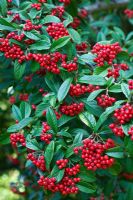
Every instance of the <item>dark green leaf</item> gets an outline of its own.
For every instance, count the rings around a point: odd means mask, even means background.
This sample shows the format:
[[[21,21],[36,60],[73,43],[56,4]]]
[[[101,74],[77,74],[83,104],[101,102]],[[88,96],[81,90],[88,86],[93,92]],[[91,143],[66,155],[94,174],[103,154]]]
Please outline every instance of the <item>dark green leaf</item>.
[[[71,28],[69,28],[68,31],[72,39],[76,44],[80,44],[81,42],[81,38],[78,32],[75,30]]]
[[[96,190],[96,186],[92,184],[84,182],[81,182],[77,184],[77,186],[81,192],[87,193],[91,193],[90,194],[95,192]]]
[[[84,75],[83,77],[79,78],[78,82],[83,83],[97,85],[102,85],[100,86],[105,85],[106,85],[106,81],[102,76],[98,75],[94,75],[90,76]]]
[[[128,84],[124,83],[121,84],[121,89],[124,94],[126,97],[127,98],[129,98],[130,94],[130,90],[129,89]]]
[[[72,80],[72,78],[67,78],[69,79],[66,79],[60,87],[57,95],[59,103],[60,101],[61,103],[66,96],[69,90]]]
[[[49,145],[47,147],[44,154],[45,159],[46,163],[46,167],[49,171],[50,167],[50,164],[53,158],[55,145],[54,141],[51,141]]]
[[[50,23],[59,23],[60,21],[61,20],[57,17],[52,15],[48,15],[44,18],[43,23],[43,24]]]
[[[101,89],[97,90],[91,93],[87,99],[87,101],[91,101],[95,99],[103,90],[104,92],[104,89]]]
[[[25,102],[21,102],[20,106],[20,110],[23,118],[26,118],[30,116],[31,112],[31,107],[29,103]]]
[[[20,79],[23,75],[25,71],[25,67],[26,67],[25,63],[21,64],[17,62],[19,61],[15,61],[14,68],[14,74],[16,79]]]
[[[33,118],[30,117],[26,118],[22,120],[17,124],[10,126],[7,131],[10,132],[16,132],[22,129],[31,123],[32,119]]]
[[[50,108],[49,107],[46,114],[46,118],[49,125],[53,130],[53,132],[54,130],[56,134],[58,130],[57,122],[57,119],[55,114],[53,110]]]
[[[12,108],[12,112],[15,119],[19,121],[22,120],[22,116],[19,108],[15,105],[13,105]]]
[[[35,42],[34,44],[30,45],[30,49],[33,50],[45,50],[50,48],[51,44],[49,38],[45,36],[45,39],[44,39],[40,41]]]
[[[61,38],[60,38],[57,40],[53,41],[52,45],[51,46],[51,51],[55,51],[60,48],[64,47],[70,40],[70,37],[69,36],[65,36]]]

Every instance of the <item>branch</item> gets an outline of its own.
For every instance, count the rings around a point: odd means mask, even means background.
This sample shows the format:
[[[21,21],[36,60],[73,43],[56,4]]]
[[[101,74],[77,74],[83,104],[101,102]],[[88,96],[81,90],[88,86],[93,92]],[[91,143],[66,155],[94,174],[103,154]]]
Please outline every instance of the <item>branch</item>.
[[[106,10],[118,8],[122,7],[128,4],[129,2],[129,0],[114,0],[114,1],[110,3],[98,2],[87,7],[85,8],[90,12],[88,13],[92,13],[100,10]]]

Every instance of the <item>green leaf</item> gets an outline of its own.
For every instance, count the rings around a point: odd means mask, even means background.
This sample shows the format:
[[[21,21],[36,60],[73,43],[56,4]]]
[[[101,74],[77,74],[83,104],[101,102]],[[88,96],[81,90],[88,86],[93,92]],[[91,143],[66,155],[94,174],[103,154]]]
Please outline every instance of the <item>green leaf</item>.
[[[96,186],[92,184],[84,182],[79,182],[81,183],[76,184],[80,191],[86,193],[90,193],[90,194],[95,192],[96,190]]]
[[[81,42],[81,38],[78,32],[75,30],[71,28],[68,29],[69,34],[74,42],[77,44],[80,44]]]
[[[35,42],[34,44],[30,45],[30,49],[33,50],[46,50],[50,48],[51,44],[49,38],[45,36],[45,39],[44,39],[40,41]]]
[[[67,78],[69,79],[66,79],[60,87],[58,92],[57,97],[59,102],[62,102],[63,100],[66,96],[70,88],[71,82],[72,82],[72,78]]]
[[[86,167],[82,166],[81,165],[79,176],[83,182],[95,182],[96,180],[95,173],[92,171],[86,169]]]
[[[116,176],[120,173],[122,169],[120,163],[119,163],[115,161],[115,162],[108,170],[111,174]]]
[[[35,112],[36,116],[38,117],[42,116],[43,112],[49,108],[49,104],[47,103],[42,103],[38,105]]]
[[[105,85],[106,85],[106,81],[102,76],[98,75],[85,75],[77,80],[79,81],[77,82],[83,83],[95,85],[102,85],[100,86]]]
[[[79,55],[78,61],[82,64],[88,64],[92,66],[96,63],[93,61],[96,56],[93,54],[89,52],[89,53],[81,55],[80,57]],[[92,69],[93,69],[93,68],[92,67]]]
[[[0,30],[7,30],[12,31],[16,29],[17,28],[19,27],[16,25],[16,24],[8,22],[6,19],[2,18],[0,18]]]
[[[78,133],[75,137],[73,143],[73,144],[80,143],[81,142],[83,137],[83,133],[81,132],[82,133]]]
[[[20,1],[18,0],[13,0],[13,2],[15,5],[19,7],[20,3]]]
[[[94,75],[97,75],[106,76],[107,74],[108,65],[104,65],[103,67],[96,67],[94,70]]]
[[[90,92],[89,98],[88,96],[87,101],[91,101],[95,99],[103,90],[104,92],[104,89],[100,89],[95,91],[91,93]]]
[[[121,93],[122,92],[121,87],[121,85],[119,84],[115,84],[110,87],[109,88],[109,92],[116,93]]]
[[[48,171],[50,168],[50,164],[53,158],[55,145],[54,141],[51,141],[49,145],[47,147],[44,154],[45,159],[46,163],[46,167]]]
[[[13,105],[12,108],[12,112],[15,119],[19,121],[22,120],[22,116],[19,108],[15,105]]]
[[[25,102],[21,102],[20,106],[20,110],[23,118],[26,118],[30,116],[31,112],[31,107],[29,103]]]
[[[25,71],[26,64],[25,63],[21,64],[17,62],[19,61],[15,61],[14,68],[14,74],[16,79],[20,79],[23,75]]]
[[[92,100],[94,101],[89,101],[89,102],[84,99],[83,102],[84,104],[85,102],[85,109],[86,107],[87,111],[89,111],[89,113],[93,114],[95,116],[100,117],[103,111],[103,109],[99,106],[98,106],[96,101]]]
[[[49,107],[46,114],[46,118],[49,125],[53,130],[53,132],[54,130],[56,134],[58,130],[57,122],[57,119],[55,114],[53,110],[50,108]]]
[[[6,15],[7,13],[7,0],[0,0],[0,9],[2,13],[2,15]]]
[[[101,114],[100,118],[98,120],[95,129],[96,129],[96,133],[105,120],[106,120],[108,117],[119,106],[119,104],[115,105],[111,107],[109,107],[105,110],[106,111]],[[118,102],[117,102],[118,103]]]
[[[51,51],[55,51],[60,48],[64,47],[70,40],[70,37],[69,36],[65,36],[61,38],[60,38],[57,40],[53,41],[52,45],[51,46]]]
[[[42,23],[44,24],[49,23],[59,23],[60,21],[61,20],[57,17],[52,15],[47,15],[44,19]]]
[[[66,21],[65,19],[63,22],[64,26],[66,27],[71,23],[73,22],[73,17],[66,12],[64,13]]]
[[[65,171],[65,169],[61,169],[63,170],[59,170],[58,175],[57,173],[56,178],[57,182],[60,182],[62,179],[64,175]]]
[[[121,84],[121,89],[124,94],[126,97],[127,98],[129,98],[130,94],[130,90],[129,89],[128,84],[124,83]]]
[[[68,138],[72,138],[71,134],[66,131],[61,130],[63,131],[58,132],[58,135],[63,136]]]
[[[62,116],[58,121],[58,127],[61,127],[62,126],[71,120],[72,120],[76,117],[65,116],[67,115],[62,115]]]
[[[124,156],[123,152],[107,152],[106,154],[111,157],[116,158],[123,158]]]
[[[33,30],[29,32],[26,32],[25,30],[24,34],[27,35],[25,36],[33,40],[39,40],[40,38],[38,36],[38,32],[34,30]]]
[[[74,144],[67,149],[65,155],[66,158],[69,158],[72,154],[73,156],[74,152],[73,149],[78,146],[81,146],[83,144],[81,142],[79,143]]]
[[[10,137],[9,133],[1,133],[0,136],[0,144],[2,145],[6,145],[10,143],[10,140],[9,135]]]
[[[7,132],[16,132],[22,129],[31,123],[33,119],[31,117],[27,117],[29,118],[26,118],[22,120],[17,124],[13,125],[8,128]]]
[[[79,114],[79,116],[80,120],[88,126],[93,129],[95,127],[96,123],[96,121],[93,115],[88,112],[83,112]]]
[[[28,140],[26,137],[26,147],[30,149],[35,150],[35,151],[40,150],[40,148],[38,142],[34,139],[30,138],[30,141],[28,137]]]

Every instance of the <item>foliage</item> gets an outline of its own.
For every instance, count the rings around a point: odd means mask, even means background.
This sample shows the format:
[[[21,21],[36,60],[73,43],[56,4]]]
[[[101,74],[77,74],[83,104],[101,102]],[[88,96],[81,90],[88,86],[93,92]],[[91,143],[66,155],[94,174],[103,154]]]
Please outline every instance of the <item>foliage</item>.
[[[22,193],[26,199],[48,199],[52,200],[69,199],[90,199],[102,197],[115,199],[132,199],[133,157],[132,149],[133,145],[133,107],[132,103],[133,87],[133,56],[132,38],[133,34],[131,30],[132,24],[132,15],[131,17],[132,4],[129,4],[129,9],[124,13],[125,6],[113,12],[114,7],[112,1],[104,1],[107,6],[107,11],[101,8],[101,12],[94,9],[91,1],[64,1],[38,0],[21,1],[17,0],[2,0],[0,4],[1,11],[0,26],[0,38],[1,78],[0,88],[4,95],[9,97],[9,101],[12,105],[12,115],[14,122],[7,130],[0,135],[0,141],[3,145],[11,143],[20,160],[21,166],[22,181],[19,181],[20,187],[14,185],[14,192],[21,195],[21,185],[24,189]]]

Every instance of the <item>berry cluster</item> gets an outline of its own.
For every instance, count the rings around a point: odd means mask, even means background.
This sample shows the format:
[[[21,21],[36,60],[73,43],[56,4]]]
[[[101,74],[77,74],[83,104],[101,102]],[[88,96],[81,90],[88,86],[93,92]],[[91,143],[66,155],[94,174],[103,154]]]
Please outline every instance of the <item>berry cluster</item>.
[[[49,177],[43,178],[45,177],[41,176],[38,182],[39,185],[44,187],[45,190],[48,190],[54,192],[59,192],[64,195],[72,194],[76,194],[78,192],[78,188],[76,186],[76,182],[77,184],[80,180],[80,178],[71,178],[66,175],[65,175],[61,181],[62,182],[56,183],[56,178],[52,177],[53,178],[47,178]]]
[[[7,35],[6,39],[12,39],[10,38],[17,40],[18,41],[22,41],[25,35],[23,33],[19,35],[18,36],[15,32],[11,32]]]
[[[44,67],[40,67],[40,69],[36,71],[36,74],[40,76],[42,76],[46,75],[46,69]]]
[[[43,27],[41,26],[43,25],[37,25],[31,24],[33,23],[29,20],[26,20],[26,24],[24,26],[23,30],[26,31],[37,30]]]
[[[71,168],[66,168],[65,171],[67,175],[73,176],[77,175],[80,171],[80,166],[81,165],[77,164]]]
[[[123,173],[122,176],[126,178],[128,180],[129,180],[133,179],[133,173]]]
[[[78,11],[78,16],[80,16],[82,18],[86,18],[88,15],[89,14],[87,10],[85,9],[80,9],[79,13]]]
[[[59,2],[64,3],[66,5],[67,5],[71,3],[71,0],[59,0]]]
[[[12,0],[7,0],[8,3],[12,3]]]
[[[64,62],[60,65],[69,72],[74,71],[75,71],[79,68],[78,67],[76,62],[72,62],[68,63]]]
[[[97,43],[94,47],[93,45],[92,53],[96,54],[97,56],[98,57],[94,58],[94,62],[96,62],[98,66],[103,66],[106,61],[109,65],[112,65],[113,61],[116,57],[119,52],[121,52],[122,49],[121,48],[118,42],[117,42],[113,44],[107,44],[105,45]]]
[[[12,146],[16,147],[18,142],[21,143],[22,146],[26,146],[26,143],[24,135],[20,133],[14,133],[10,135],[10,141],[12,145]]]
[[[60,62],[64,61],[65,58],[64,57],[61,53],[57,52],[54,53],[49,55],[50,54],[35,54],[29,53],[27,56],[27,60],[34,60],[40,64],[40,66],[55,74],[59,74],[60,73],[60,69],[58,67],[58,62],[62,61]],[[46,72],[45,70],[44,75]]]
[[[120,137],[124,137],[124,135],[125,135],[123,130],[121,126],[117,124],[113,123],[109,125],[109,127],[115,135]]]
[[[108,69],[108,72],[107,77],[114,77],[116,80],[118,78],[120,74],[119,73],[120,70],[124,70],[125,71],[129,69],[127,65],[128,64],[122,63],[120,64],[113,64],[112,69]]]
[[[69,34],[67,30],[64,26],[63,23],[53,23],[46,28],[48,29],[46,29],[49,35],[56,40],[62,37],[70,35]]]
[[[12,105],[13,104],[17,101],[16,100],[15,96],[11,96],[9,99],[9,101]]]
[[[68,159],[59,159],[61,160],[57,160],[56,163],[57,164],[59,169],[62,169],[66,167],[68,162]]]
[[[36,110],[36,105],[34,104],[32,104],[32,109],[35,110]]]
[[[35,156],[34,153],[30,153],[27,155],[27,159],[33,161],[31,162],[41,170],[44,171],[46,170],[45,162],[45,160],[44,156]]]
[[[127,103],[120,108],[115,110],[114,116],[118,121],[120,124],[124,124],[130,121],[133,117],[133,106],[128,103]]]
[[[15,60],[18,59],[18,62],[21,63],[24,61],[25,57],[24,53],[21,49],[17,44],[12,44],[11,46],[9,39],[7,39],[1,38],[0,41],[0,51],[3,52],[5,57],[9,59]]]
[[[131,137],[131,140],[133,140],[133,126],[129,129],[128,133]]]
[[[60,106],[60,110],[63,114],[71,116],[73,116],[77,115],[82,112],[84,108],[84,104],[82,103],[73,103],[69,105],[68,105],[64,103],[65,104],[63,104]]]
[[[123,12],[127,15],[128,18],[133,18],[133,10],[127,9]]]
[[[34,29],[37,30],[43,27],[41,26],[43,25],[37,25],[31,24],[33,23],[29,20],[26,20],[26,24],[25,24],[23,29],[25,30],[23,31],[30,31]]]
[[[55,110],[54,111],[54,112],[56,116],[57,120],[59,120],[60,119],[62,115],[58,112]]]
[[[43,127],[42,132],[40,136],[40,139],[46,143],[47,144],[49,144],[51,139],[52,139],[52,134],[46,133],[50,130],[50,126],[45,122],[43,122],[42,125]]]
[[[25,44],[30,45],[34,43],[35,41],[31,39],[26,39],[24,42]]]
[[[21,94],[19,95],[19,99],[22,101],[28,101],[29,97],[30,96],[26,93]]]
[[[62,18],[62,17],[65,11],[63,6],[57,6],[56,8],[52,9],[52,13],[50,14],[60,17],[58,18]]]
[[[82,42],[81,44],[76,45],[76,47],[77,51],[81,51],[86,52],[86,51],[88,47],[87,43],[86,42]]]
[[[79,27],[80,23],[81,23],[80,19],[79,19],[76,17],[74,17],[73,20],[73,22],[69,25],[75,29],[78,27]]]
[[[80,96],[86,93],[89,93],[99,89],[99,86],[87,85],[76,84],[76,85],[71,84],[70,88],[69,93],[71,96]]]
[[[97,99],[98,105],[105,108],[110,106],[117,100],[115,98],[111,97],[110,97],[107,95],[102,94],[99,98],[98,96]]]
[[[28,76],[25,76],[24,78],[25,80],[30,83],[32,80],[33,74],[32,74]]]
[[[92,139],[85,139],[83,142],[83,147],[81,151],[82,151],[82,156],[81,156],[84,161],[84,166],[86,166],[88,170],[94,170],[94,171],[98,169],[105,169],[110,167],[114,163],[114,159],[112,158],[110,158],[106,155],[104,155],[104,151],[110,148],[114,147],[114,141],[111,139],[107,139],[106,143],[100,143],[96,142]]]
[[[133,80],[129,80],[128,83],[130,91],[131,90],[133,90]]]
[[[83,147],[81,146],[77,147],[76,146],[73,150],[75,154],[78,154],[80,150],[82,150]]]
[[[38,0],[38,2],[43,3],[44,3],[48,0]]]
[[[33,8],[34,8],[39,11],[40,9],[41,11],[41,3],[34,3],[30,6]]]
[[[15,15],[14,13],[13,20],[14,21],[20,21],[21,19],[19,14],[17,12]]]

